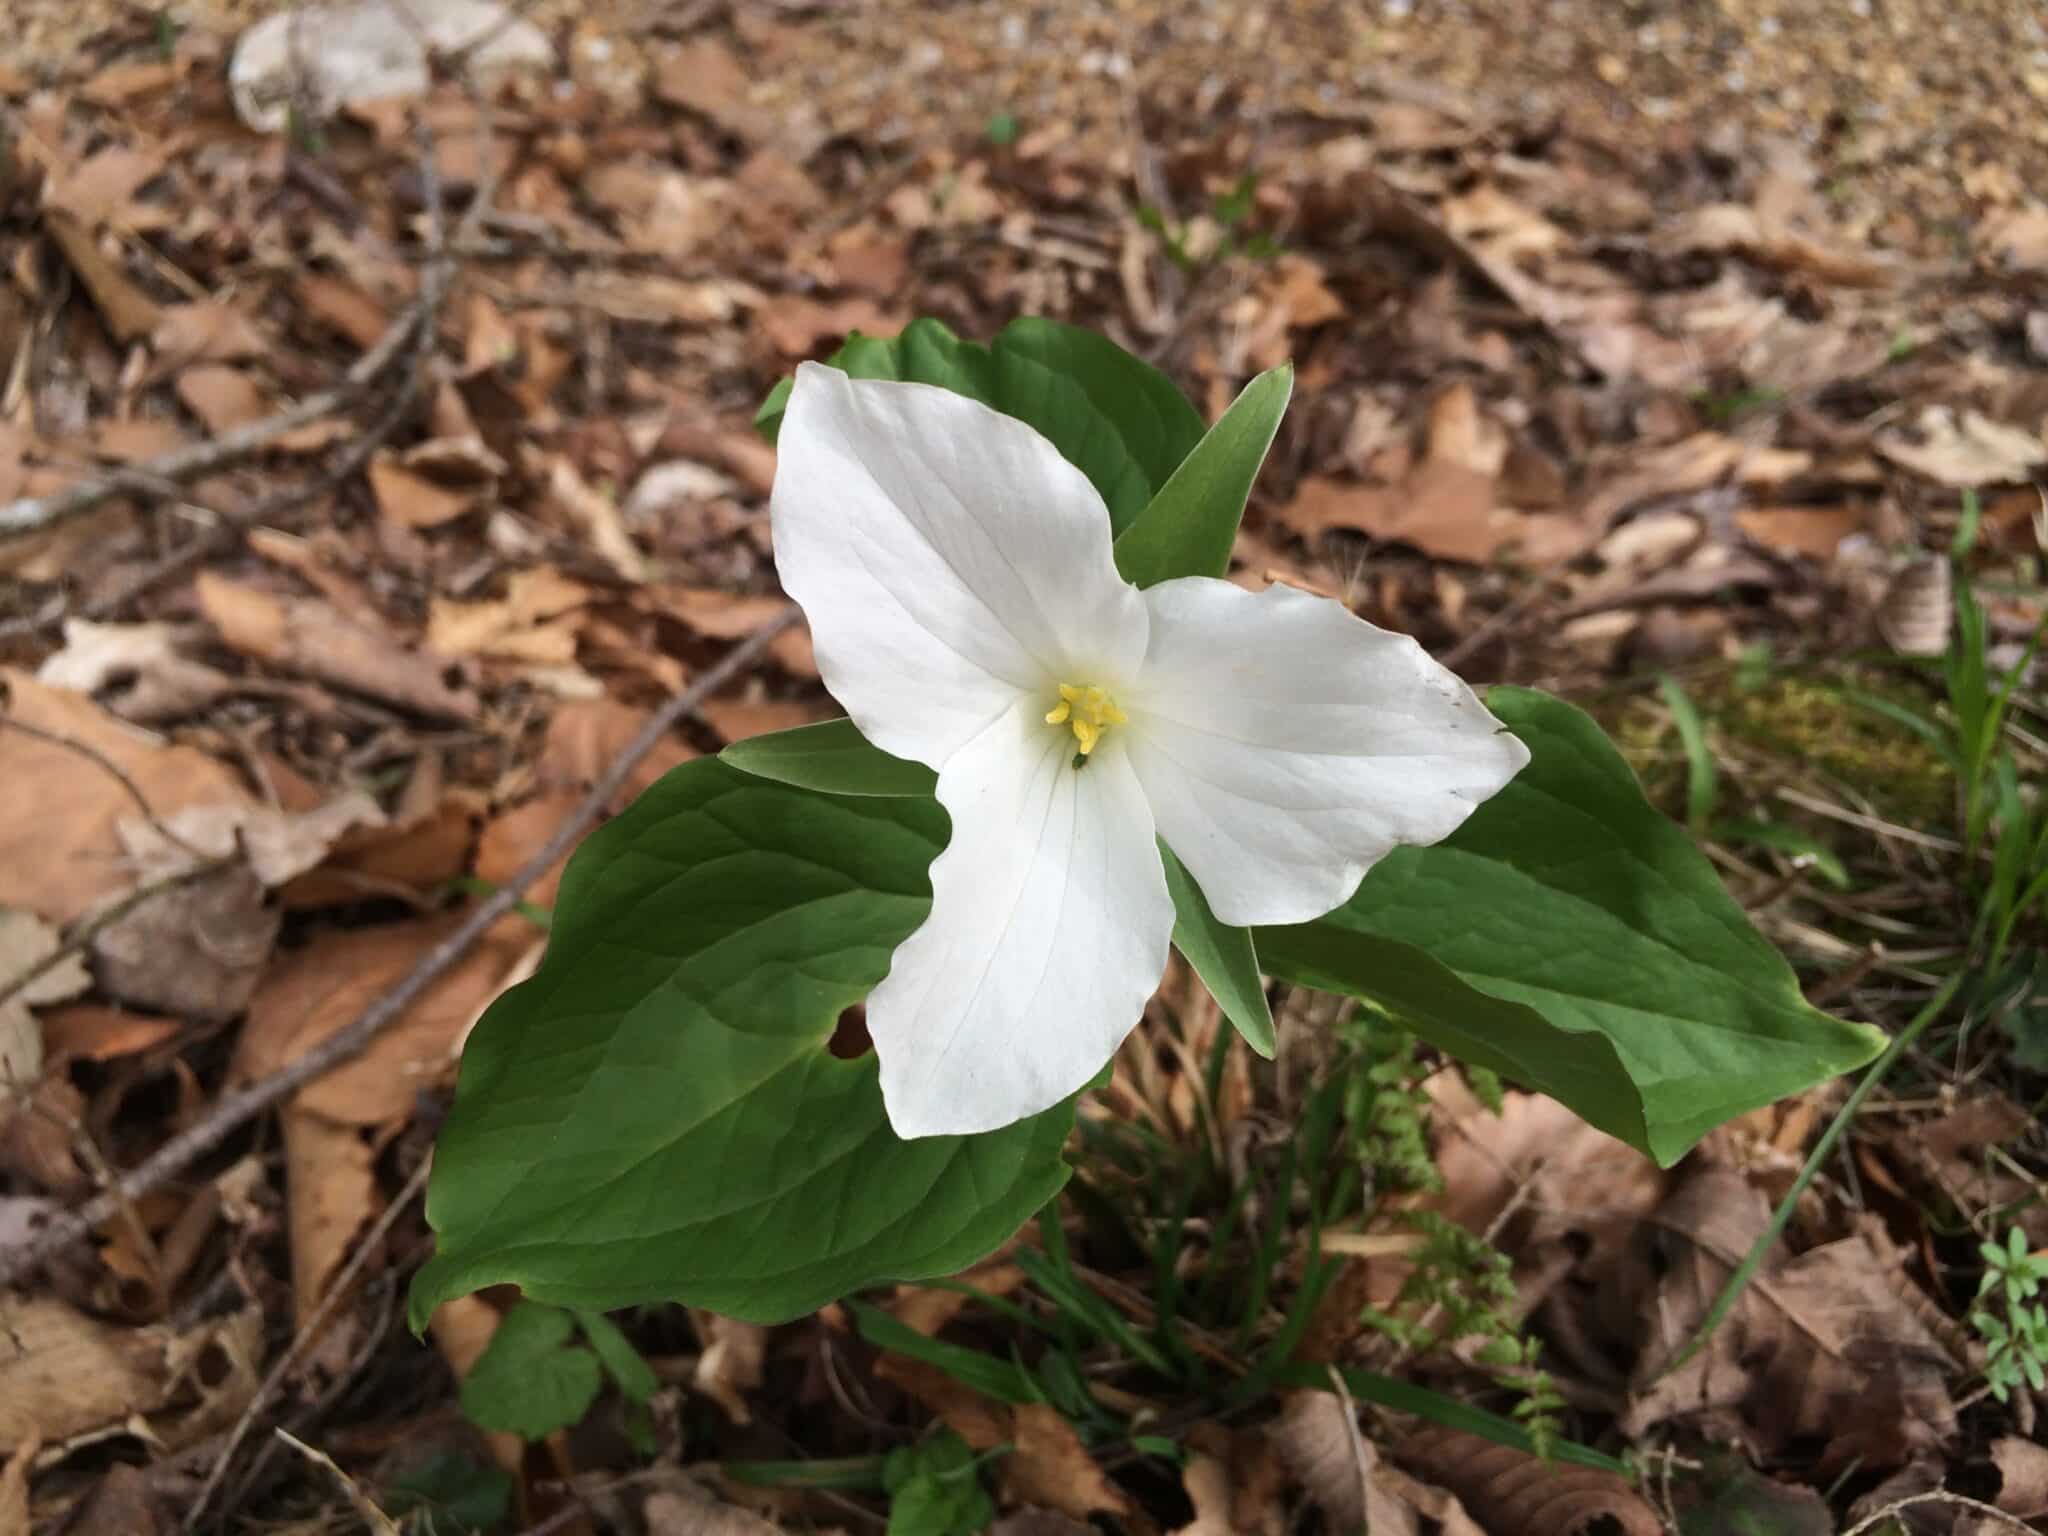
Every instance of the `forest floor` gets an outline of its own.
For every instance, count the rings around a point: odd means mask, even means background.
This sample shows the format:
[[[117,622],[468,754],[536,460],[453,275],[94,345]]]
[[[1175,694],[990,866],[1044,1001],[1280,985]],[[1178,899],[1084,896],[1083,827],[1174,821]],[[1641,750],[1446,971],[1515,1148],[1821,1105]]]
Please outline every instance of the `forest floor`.
[[[1078,1138],[1064,1234],[1095,1311],[1046,1290],[1037,1227],[956,1290],[914,1286],[868,1298],[936,1348],[879,1347],[844,1306],[771,1331],[670,1307],[619,1319],[660,1384],[649,1414],[610,1393],[581,1423],[528,1444],[477,1431],[457,1401],[506,1298],[447,1306],[424,1344],[403,1328],[404,1283],[428,1250],[420,1177],[467,1029],[545,942],[527,916],[494,924],[385,1028],[360,1022],[569,818],[648,715],[788,605],[775,584],[764,510],[775,463],[751,413],[796,362],[927,315],[974,339],[1025,313],[1096,327],[1167,371],[1212,420],[1256,371],[1292,359],[1297,391],[1238,538],[1233,578],[1335,594],[1471,678],[1548,687],[1594,710],[1824,1007],[1897,1030],[1981,950],[1999,887],[1970,822],[1997,773],[2038,781],[2048,727],[2028,648],[2048,610],[2048,18],[2005,0],[1256,4],[543,0],[522,10],[553,60],[483,86],[443,63],[416,94],[320,111],[302,56],[270,134],[239,120],[229,81],[237,32],[285,6],[12,0],[0,60],[0,1475],[0,1533],[206,1530],[691,1531],[976,1529],[893,1516],[880,1469],[941,1426],[983,1458],[963,1476],[1004,1531],[1530,1533],[2036,1529],[2048,1506],[2037,1392],[1989,1390],[1981,1245],[2048,1251],[2048,977],[2040,909],[2016,905],[1998,1014],[1938,1020],[1797,1192],[1799,1166],[1843,1111],[1847,1083],[1742,1118],[1665,1171],[1514,1086],[1490,1108],[1456,1068],[1276,990],[1282,1061],[1253,1059],[1184,977],[1171,977]],[[1117,1332],[1152,1328],[1149,1243],[1173,1227],[1190,1273],[1271,1268],[1241,1326],[1190,1318],[1191,1349],[1224,1368],[1289,1326],[1303,1268],[1286,1131],[1306,1089],[1350,1074],[1363,1086],[1364,1202],[1298,1359],[1369,1370],[1420,1395],[1358,1405],[1288,1386],[1224,1409],[1171,1392]],[[834,715],[799,628],[665,740],[632,782],[746,736]],[[1052,1378],[1008,1305],[1064,1329],[1091,1408],[1001,1402],[949,1369],[965,1348]],[[1538,1378],[1487,1366],[1486,1344],[1534,1338],[1553,1432],[1594,1456],[1547,1466],[1442,1407],[1511,1411]],[[1664,1370],[1780,1200],[1794,1200],[1785,1240],[1700,1360]],[[1972,758],[1959,705],[1969,666],[2017,677],[2010,718]],[[1954,628],[1958,584],[1984,626]]]

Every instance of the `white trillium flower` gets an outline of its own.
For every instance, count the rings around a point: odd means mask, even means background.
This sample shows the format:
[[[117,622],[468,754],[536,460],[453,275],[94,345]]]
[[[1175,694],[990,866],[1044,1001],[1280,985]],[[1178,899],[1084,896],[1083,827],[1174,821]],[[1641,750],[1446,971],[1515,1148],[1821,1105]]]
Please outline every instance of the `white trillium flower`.
[[[1440,841],[1526,764],[1528,750],[1411,638],[1372,627],[1335,602],[1278,585],[1256,594],[1222,580],[1191,576],[1137,590],[1116,572],[1106,504],[1085,476],[1030,426],[940,387],[865,380],[808,362],[799,368],[782,423],[770,517],[780,581],[808,617],[822,680],[870,743],[935,769],[952,839],[930,868],[931,913],[899,947],[865,1007],[890,1123],[901,1137],[988,1131],[1049,1108],[1093,1080],[1135,1025],[1164,970],[1175,915],[1156,842],[1162,840],[1188,868],[1218,919],[1233,926],[1307,922],[1344,903],[1374,863],[1398,845]]]

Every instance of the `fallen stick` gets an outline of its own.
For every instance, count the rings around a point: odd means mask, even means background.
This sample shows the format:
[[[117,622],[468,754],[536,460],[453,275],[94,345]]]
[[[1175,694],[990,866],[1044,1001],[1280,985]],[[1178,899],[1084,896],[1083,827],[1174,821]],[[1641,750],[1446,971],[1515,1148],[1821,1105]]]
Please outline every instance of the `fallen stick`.
[[[12,1284],[34,1267],[82,1237],[121,1208],[164,1184],[249,1122],[303,1086],[357,1056],[424,994],[430,985],[459,962],[497,921],[513,911],[525,894],[603,815],[636,766],[675,725],[696,710],[712,693],[756,662],[777,637],[798,620],[794,607],[756,629],[648,721],[538,853],[484,901],[450,935],[421,958],[411,971],[346,1027],[272,1075],[220,1097],[201,1119],[77,1210],[56,1219],[35,1237],[0,1250],[0,1287]]]

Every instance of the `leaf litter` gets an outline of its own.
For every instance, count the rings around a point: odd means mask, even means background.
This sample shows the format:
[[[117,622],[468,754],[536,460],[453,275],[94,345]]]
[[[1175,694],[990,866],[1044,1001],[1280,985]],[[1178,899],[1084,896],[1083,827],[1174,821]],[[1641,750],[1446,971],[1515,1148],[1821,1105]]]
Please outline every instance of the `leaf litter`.
[[[1275,7],[1020,19],[993,7],[684,6],[448,4],[250,7],[166,15],[32,0],[0,44],[0,257],[0,633],[7,648],[0,736],[0,980],[65,945],[64,961],[0,1006],[0,1058],[17,1079],[0,1145],[0,1248],[339,1034],[547,841],[657,706],[782,612],[763,516],[774,456],[746,426],[759,395],[796,360],[926,313],[977,336],[1026,310],[1097,326],[1148,351],[1213,418],[1251,372],[1291,357],[1302,385],[1241,534],[1235,580],[1294,580],[1418,636],[1472,676],[1626,691],[1649,669],[1945,643],[1958,492],[1986,498],[1973,569],[2023,588],[1993,622],[2019,640],[2048,400],[2041,384],[2045,74],[2007,7],[1942,7],[1969,44],[1914,45],[1925,5],[1888,5],[1886,27],[1742,6],[1727,37],[1575,7],[1551,31],[1591,73],[1561,74],[1548,42],[1492,17],[1387,5],[1336,35]],[[1668,1374],[1832,1108],[1824,1094],[1724,1132],[1670,1176],[1529,1094],[1493,1111],[1437,1072],[1425,1118],[1440,1194],[1386,1196],[1334,1252],[1370,1306],[1396,1306],[1430,1216],[1493,1241],[1579,1438],[1687,1462],[1732,1444],[1776,1487],[1825,1489],[1838,1509],[1989,1450],[2001,1509],[2040,1514],[2030,1425],[1974,1398],[1954,1222],[2038,1228],[2040,1148],[2006,1083],[1899,1109],[1805,1196],[1791,1229],[1696,1356]],[[4,1302],[0,1525],[177,1505],[177,1460],[228,1430],[274,1360],[288,1365],[270,1408],[346,1470],[236,1448],[223,1496],[239,1514],[374,1498],[366,1474],[395,1442],[431,1431],[514,1476],[517,1517],[541,1522],[579,1488],[591,1521],[676,1531],[867,1519],[874,1497],[782,1486],[747,1516],[678,1485],[640,1497],[617,1450],[550,1440],[545,1457],[464,1425],[454,1390],[504,1313],[495,1296],[443,1308],[433,1377],[390,1318],[423,1228],[396,1200],[425,1153],[466,1029],[538,953],[547,882],[361,1053],[223,1133]],[[1190,1425],[1130,1361],[1094,1359],[1093,1406],[999,1401],[924,1361],[874,1353],[829,1312],[771,1332],[708,1317],[635,1324],[682,1394],[653,1426],[660,1464],[875,1456],[938,1422],[979,1451],[1008,1527],[1279,1531],[1304,1508],[1393,1530],[1648,1530],[1650,1481],[1635,1491],[1321,1392]],[[1291,1092],[1227,1041],[1215,1099],[1194,1071],[1223,1026],[1187,1001],[1157,1005],[1105,1106],[1229,1168],[1253,1214],[1284,1210],[1270,1125]],[[801,626],[641,763],[628,788],[727,741],[830,714]],[[1472,1341],[1417,1352],[1335,1313],[1318,1347],[1455,1397],[1508,1406]],[[1098,1230],[1072,1230],[1107,1303],[1139,1321],[1152,1277]],[[991,1302],[927,1289],[925,1333],[1011,1351]],[[1014,1264],[973,1283],[1044,1320],[1058,1309]],[[1962,113],[1954,164],[1907,148]],[[389,76],[349,73],[356,38],[387,44]],[[1941,62],[1961,50],[1999,77],[1963,90]],[[1304,1278],[1295,1252],[1269,1278],[1279,1308]],[[435,255],[453,242],[454,291],[434,299]]]

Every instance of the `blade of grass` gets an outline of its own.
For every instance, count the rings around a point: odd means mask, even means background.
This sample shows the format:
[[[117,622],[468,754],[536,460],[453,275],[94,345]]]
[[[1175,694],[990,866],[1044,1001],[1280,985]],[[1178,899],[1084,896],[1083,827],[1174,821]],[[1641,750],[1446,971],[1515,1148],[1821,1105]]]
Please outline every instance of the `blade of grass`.
[[[1015,1405],[1041,1400],[1038,1387],[1020,1366],[984,1352],[942,1342],[923,1335],[872,1304],[850,1299],[846,1304],[853,1313],[861,1335],[878,1346],[931,1365],[986,1396]]]
[[[1427,1388],[1359,1368],[1339,1366],[1338,1370],[1353,1397],[1535,1455],[1535,1444],[1524,1428],[1513,1420],[1464,1403]],[[1553,1459],[1634,1478],[1627,1463],[1575,1442],[1560,1439],[1556,1444]],[[1299,1361],[1279,1372],[1275,1384],[1290,1387],[1329,1390],[1328,1367]]]
[[[1652,1379],[1662,1380],[1695,1356],[1704,1347],[1738,1301],[1790,1221],[1795,1207],[1872,1091],[1883,1082],[1918,1037],[1942,1012],[1963,982],[1962,973],[1949,978],[1863,1076],[1834,1120],[1827,1126],[1773,1215],[1771,1222],[1729,1278],[1692,1338]]]
[[[1707,741],[1704,723],[1692,700],[1675,677],[1667,673],[1660,676],[1659,687],[1679,734],[1688,761],[1688,826],[1697,838],[1706,836],[1718,798],[1718,770]]]

